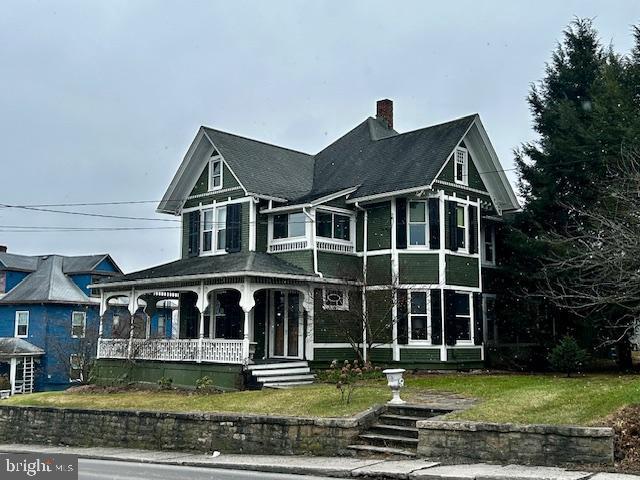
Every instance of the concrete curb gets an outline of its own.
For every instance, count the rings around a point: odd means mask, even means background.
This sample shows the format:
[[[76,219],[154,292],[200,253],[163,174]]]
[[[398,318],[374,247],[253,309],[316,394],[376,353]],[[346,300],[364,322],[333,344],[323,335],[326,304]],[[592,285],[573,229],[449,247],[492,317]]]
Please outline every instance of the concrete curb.
[[[482,464],[456,465],[444,465],[424,459],[410,460],[387,460],[375,458],[286,456],[262,455],[229,455],[223,454],[216,457],[195,453],[109,448],[86,448],[55,446],[25,445],[0,445],[0,453],[25,453],[74,454],[83,459],[130,462],[234,470],[241,470],[288,474],[298,474],[344,478],[354,478],[361,477],[381,479],[437,480],[588,480],[640,480],[640,476],[630,475],[573,471],[552,467],[537,467],[513,465],[506,466]]]

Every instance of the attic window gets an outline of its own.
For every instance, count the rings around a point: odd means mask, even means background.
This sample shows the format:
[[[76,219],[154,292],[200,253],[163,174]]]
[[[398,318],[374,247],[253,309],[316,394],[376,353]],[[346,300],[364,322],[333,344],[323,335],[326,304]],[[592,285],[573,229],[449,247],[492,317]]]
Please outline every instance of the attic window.
[[[464,185],[468,185],[468,151],[464,148],[460,147],[456,149],[454,155],[455,159],[454,166],[454,177],[455,183]]]
[[[209,191],[217,190],[222,188],[223,177],[222,160],[220,159],[210,159],[209,172],[210,172],[209,179]]]

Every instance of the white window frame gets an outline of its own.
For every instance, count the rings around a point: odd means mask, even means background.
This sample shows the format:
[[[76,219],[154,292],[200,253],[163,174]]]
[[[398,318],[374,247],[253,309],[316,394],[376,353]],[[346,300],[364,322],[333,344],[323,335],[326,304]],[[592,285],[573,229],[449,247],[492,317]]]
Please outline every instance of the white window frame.
[[[483,332],[484,336],[483,341],[485,344],[489,343],[488,338],[488,327],[487,310],[488,312],[487,304],[487,300],[491,299],[494,303],[494,316],[495,314],[495,303],[497,298],[496,294],[482,294],[482,300],[483,322]],[[498,337],[497,318],[494,318],[493,332],[492,333],[494,338],[490,341],[494,344],[498,342]]]
[[[408,343],[418,345],[432,345],[431,316],[431,295],[429,289],[412,289],[407,291],[407,306],[408,328]],[[412,317],[413,315],[422,317],[427,316],[427,339],[412,339]],[[411,314],[411,298],[413,293],[425,293],[426,299],[426,314]]]
[[[82,355],[78,354],[71,354],[69,357],[69,382],[83,382],[82,373]],[[79,378],[75,379],[71,378],[71,371],[79,371]],[[74,359],[78,359],[77,364],[78,368],[74,368]]]
[[[422,250],[429,249],[430,245],[429,238],[430,233],[429,228],[429,221],[428,200],[409,200],[406,213],[407,245],[407,249]],[[424,224],[425,234],[425,244],[421,245],[411,245],[411,233],[410,228],[412,223],[416,225],[422,224],[424,222],[410,222],[410,207],[411,203],[424,203],[425,219]]]
[[[468,186],[469,157],[467,149],[459,146],[455,149],[453,157],[454,178],[454,182],[457,184]],[[462,166],[462,180],[458,180],[458,166],[460,163]]]
[[[84,338],[86,335],[86,312],[80,311],[73,311],[71,317],[71,337],[74,338]],[[83,331],[82,335],[74,335],[73,331],[74,329],[74,316],[75,318],[77,314],[78,315],[82,316],[82,327]]]
[[[226,213],[227,205],[222,205],[220,206],[213,204],[201,210],[200,231],[200,256],[227,254],[226,253],[226,243],[220,247],[218,244],[218,236],[220,230],[226,230],[226,221],[224,227],[225,228],[220,228],[221,224],[218,220],[218,211],[225,208],[225,221],[226,219]],[[212,228],[205,230],[205,212],[211,211],[212,219]],[[211,231],[211,250],[204,250],[204,241],[205,233],[207,233]]]
[[[469,322],[470,340],[460,340],[456,339],[456,345],[475,345],[474,319],[473,296],[473,292],[465,291],[455,291],[456,294],[466,295],[468,297],[469,305],[469,316],[468,314]],[[462,317],[466,318],[466,315],[458,315],[456,311],[455,317],[457,322],[458,317]]]
[[[481,256],[483,265],[492,266],[496,266],[496,250],[495,225],[491,224],[487,224],[486,226],[481,229]],[[490,243],[492,248],[493,256],[492,260],[487,260],[486,255],[486,247],[487,243]],[[487,227],[490,226],[489,230],[490,234],[489,242],[487,242]]]
[[[212,157],[209,161],[208,189],[209,192],[219,190],[223,188],[223,175],[224,165],[223,161],[221,157],[217,156],[218,157]],[[213,171],[213,167],[215,163],[220,163],[220,171],[219,175],[214,175],[220,178],[219,186],[213,186],[213,177],[214,179]]]
[[[342,311],[349,311],[349,296],[348,289],[324,287],[323,290],[323,310]],[[333,291],[342,293],[342,305],[333,305],[329,303],[328,295],[328,291]]]
[[[464,247],[457,247],[457,252],[468,253],[469,251],[470,234],[469,215],[469,204],[466,203],[456,202],[456,229],[460,228],[458,225],[458,218],[457,209],[462,208],[464,212],[463,216],[465,225],[464,226],[465,233],[464,236]]]
[[[28,311],[16,311],[15,313],[15,317],[14,336],[18,338],[28,338],[30,322],[30,312]],[[26,334],[22,335],[18,335],[19,319],[21,315],[22,314],[26,314]]]
[[[271,244],[286,243],[302,239],[306,239],[308,237],[307,230],[309,222],[304,212],[300,211],[301,212],[295,211],[297,212],[286,212],[275,214],[269,216],[269,240]],[[289,236],[281,238],[274,238],[275,222],[275,216],[283,215],[287,215],[287,222],[288,234],[290,229],[289,228],[290,216],[295,214],[300,214],[304,219],[304,230],[303,234],[295,237]]]
[[[353,226],[354,222],[353,223],[354,218],[353,215],[337,212],[332,211],[324,209],[318,208],[316,211],[316,220],[314,224],[315,234],[316,238],[322,239],[323,241],[327,241],[349,245],[353,245],[354,230]],[[334,237],[335,229],[335,216],[337,215],[345,217],[349,219],[349,239],[347,240],[342,239]],[[317,233],[317,217],[318,213],[331,215],[331,237],[326,237],[322,236]]]

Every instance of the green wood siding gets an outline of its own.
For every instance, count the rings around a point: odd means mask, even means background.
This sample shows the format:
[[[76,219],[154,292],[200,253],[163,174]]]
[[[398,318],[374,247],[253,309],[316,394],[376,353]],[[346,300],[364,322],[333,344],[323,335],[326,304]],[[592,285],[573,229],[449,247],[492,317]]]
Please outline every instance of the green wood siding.
[[[391,255],[376,255],[376,256],[367,256],[367,285],[387,285],[391,283]]]
[[[369,350],[369,360],[374,364],[387,364],[393,362],[393,352],[392,348],[375,347]]]
[[[323,290],[317,287],[314,291],[314,342],[323,343],[343,343],[348,342],[349,337],[358,341],[362,341],[362,309],[361,294],[359,290],[353,289],[349,291],[349,311],[327,310],[323,310]]]
[[[393,303],[391,290],[376,290],[367,292],[367,315],[374,342],[379,343],[392,343],[392,311]]]
[[[364,248],[364,215],[362,211],[358,211],[356,215],[356,251],[362,252]]]
[[[470,257],[458,255],[445,255],[446,267],[446,285],[458,286],[479,287],[479,276],[478,259]]]
[[[264,214],[257,213],[256,236],[256,251],[261,252],[266,252],[268,243],[268,216]]]
[[[341,363],[345,360],[353,361],[357,356],[352,348],[346,347],[348,348],[314,348],[314,359],[313,363],[319,367],[317,368],[327,368],[334,359]]]
[[[367,236],[367,249],[371,251],[374,250],[387,249],[391,249],[391,211],[390,202],[385,202],[367,206],[368,215]]]
[[[208,161],[192,190],[190,195],[196,195],[206,193],[208,192],[209,164]],[[240,185],[224,161],[223,163],[223,182],[222,189],[237,187],[241,186]]]
[[[439,255],[436,253],[417,253],[411,254],[399,252],[399,280],[401,284],[412,283],[438,283],[439,279]]]
[[[250,205],[247,201],[246,203],[242,203],[241,212],[241,251],[245,252],[249,252],[249,237],[250,215]]]
[[[313,262],[313,252],[310,250],[300,250],[302,251],[297,251],[277,253],[271,254],[294,265],[310,273],[314,273]]]
[[[183,259],[188,257],[189,241],[189,237],[188,239],[189,234],[188,221],[187,214],[182,214],[182,234],[181,255]]]
[[[448,361],[466,362],[481,361],[481,348],[447,348],[447,357]]]
[[[468,186],[472,188],[484,191],[488,191],[482,180],[471,154],[469,153]],[[453,157],[450,157],[441,173],[437,178],[439,180],[454,183],[454,164]]]
[[[362,279],[362,258],[354,255],[349,255],[318,251],[318,269],[326,276],[330,277],[343,278],[351,280],[357,280]]]
[[[440,350],[435,348],[429,348],[431,349],[423,348],[401,348],[400,351],[400,361],[403,362],[417,363],[430,362],[440,362]]]

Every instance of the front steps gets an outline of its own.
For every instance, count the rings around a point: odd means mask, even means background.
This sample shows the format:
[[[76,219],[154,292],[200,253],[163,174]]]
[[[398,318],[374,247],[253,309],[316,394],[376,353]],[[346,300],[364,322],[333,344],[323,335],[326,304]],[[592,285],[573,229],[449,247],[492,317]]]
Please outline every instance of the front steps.
[[[288,388],[303,385],[312,384],[316,376],[311,374],[307,361],[292,361],[290,362],[285,362],[258,364],[246,366],[255,382],[263,387],[272,388]]]
[[[380,415],[377,422],[359,436],[361,443],[347,447],[362,455],[382,455],[407,458],[416,456],[418,441],[418,430],[416,426],[416,421],[432,418],[450,412],[446,410],[441,410],[419,405],[406,404],[397,406],[388,405],[386,411]]]

